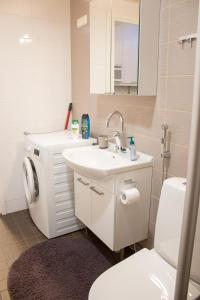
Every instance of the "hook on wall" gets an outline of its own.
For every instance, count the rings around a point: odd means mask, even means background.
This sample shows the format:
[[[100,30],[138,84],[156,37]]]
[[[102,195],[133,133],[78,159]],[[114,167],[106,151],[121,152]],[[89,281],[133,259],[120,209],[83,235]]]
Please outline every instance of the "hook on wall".
[[[182,45],[182,48],[184,48],[184,44],[187,42],[188,43],[190,43],[191,49],[193,45],[193,41],[197,39],[197,34],[190,34],[188,35],[182,36],[178,39],[178,43]]]

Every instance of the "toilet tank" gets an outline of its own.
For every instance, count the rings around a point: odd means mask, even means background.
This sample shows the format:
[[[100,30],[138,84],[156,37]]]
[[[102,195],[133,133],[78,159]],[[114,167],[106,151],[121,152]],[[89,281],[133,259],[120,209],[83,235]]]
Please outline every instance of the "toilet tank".
[[[159,205],[157,217],[155,234],[154,247],[158,254],[164,258],[167,262],[176,268],[177,266],[180,240],[182,223],[184,206],[184,202],[186,189],[186,178],[171,178],[164,181],[162,188]],[[191,272],[191,279],[200,284],[200,258],[199,254],[200,250],[200,215],[199,213],[198,221],[193,258]]]

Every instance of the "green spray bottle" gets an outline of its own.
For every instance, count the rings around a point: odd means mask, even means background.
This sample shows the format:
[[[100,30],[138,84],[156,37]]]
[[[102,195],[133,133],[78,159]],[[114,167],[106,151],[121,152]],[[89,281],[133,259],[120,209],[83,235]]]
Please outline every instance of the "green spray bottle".
[[[137,156],[135,143],[134,138],[132,135],[130,138],[129,136],[129,142],[130,156],[130,160],[133,161],[137,160]]]

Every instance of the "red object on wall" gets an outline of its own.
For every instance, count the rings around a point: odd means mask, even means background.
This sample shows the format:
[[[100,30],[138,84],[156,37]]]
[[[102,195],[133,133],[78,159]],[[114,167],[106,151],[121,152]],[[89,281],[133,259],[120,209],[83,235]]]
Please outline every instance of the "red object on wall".
[[[72,103],[70,103],[68,109],[68,111],[65,125],[65,130],[69,129],[68,128],[69,121],[70,117],[70,114],[72,110]]]

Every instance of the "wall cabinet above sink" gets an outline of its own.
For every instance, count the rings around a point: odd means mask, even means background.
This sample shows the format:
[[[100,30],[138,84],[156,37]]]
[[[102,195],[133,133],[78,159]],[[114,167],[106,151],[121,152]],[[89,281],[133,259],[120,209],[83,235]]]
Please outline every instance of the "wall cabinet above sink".
[[[150,0],[92,0],[90,3],[90,90],[91,94],[116,94],[146,96],[155,96],[157,88],[158,56],[159,34],[160,6],[160,0],[148,1]]]

